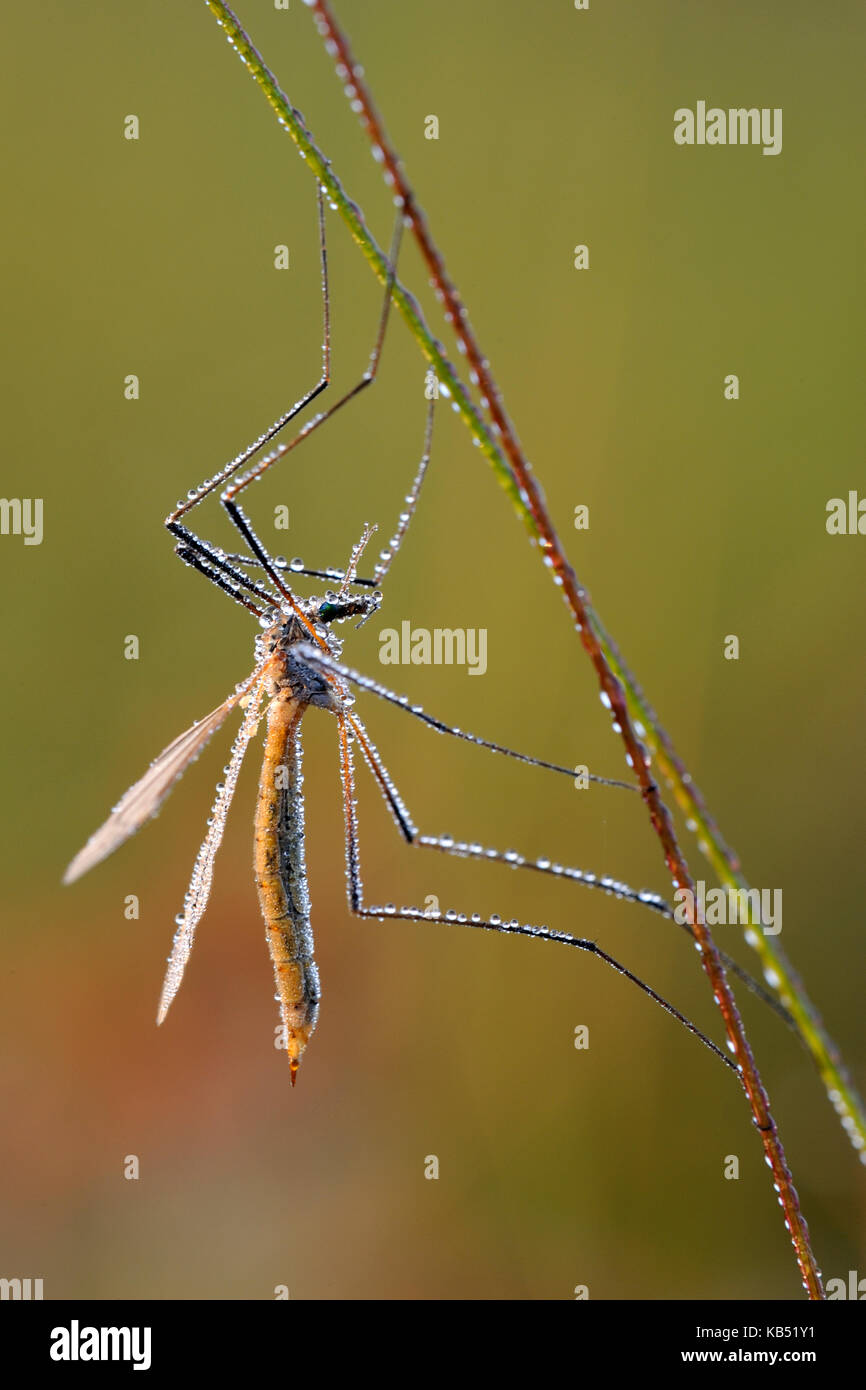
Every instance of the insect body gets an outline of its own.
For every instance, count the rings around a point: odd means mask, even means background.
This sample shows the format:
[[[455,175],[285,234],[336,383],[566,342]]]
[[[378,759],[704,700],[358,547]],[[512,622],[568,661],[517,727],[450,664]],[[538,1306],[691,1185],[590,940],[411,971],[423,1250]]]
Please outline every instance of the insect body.
[[[297,645],[310,637],[306,629],[295,616],[277,622],[264,634],[263,645],[272,652],[267,677],[269,689],[268,729],[258,793],[255,827],[255,863],[256,883],[273,965],[293,1085],[300,1059],[317,1022],[320,993],[319,978],[315,960],[305,859],[301,719],[311,704],[344,716],[348,692],[333,679],[326,679],[296,654]],[[327,600],[311,608],[309,619],[332,655],[340,654],[325,628],[325,622],[362,611],[366,617],[378,606],[378,597],[335,604]]]
[[[305,858],[301,723],[308,708],[320,708],[337,719],[345,829],[347,890],[350,912],[361,918],[451,922],[476,928],[558,942],[597,956],[656,1001],[734,1070],[736,1065],[675,1008],[591,940],[493,915],[366,904],[363,896],[352,749],[359,747],[403,840],[410,846],[549,874],[635,903],[670,919],[672,908],[654,893],[638,892],[615,879],[446,836],[420,834],[354,707],[353,687],[400,707],[430,728],[524,763],[574,779],[574,769],[545,762],[452,727],[344,664],[334,625],[355,618],[362,624],[380,608],[381,587],[401,546],[418,500],[430,456],[434,400],[429,403],[422,456],[391,541],[380,553],[370,579],[357,577],[358,562],[375,529],[366,525],[345,571],[305,569],[300,561],[289,564],[269,556],[237,501],[239,493],[375,380],[387,321],[401,221],[392,248],[383,310],[369,367],[355,387],[306,423],[294,437],[261,456],[260,451],[329,384],[330,340],[323,202],[318,193],[324,322],[321,380],[244,451],[188,495],[166,519],[178,556],[254,615],[259,623],[254,670],[218,707],[175,739],[128,791],[69,866],[64,879],[69,884],[108,855],[157,812],[175,783],[235,707],[244,714],[180,913],[158,1011],[161,1024],[178,989],[212,885],[214,864],[245,752],[256,733],[267,700],[267,729],[255,820],[255,877],[275,977],[292,1083],[319,1016],[320,986],[315,959]],[[231,555],[188,530],[185,516],[218,487],[224,507],[248,549]],[[300,598],[288,584],[288,574],[328,579],[341,585],[319,598]],[[724,961],[780,1013],[785,1011],[726,956]],[[635,792],[636,786],[590,775],[590,781]]]

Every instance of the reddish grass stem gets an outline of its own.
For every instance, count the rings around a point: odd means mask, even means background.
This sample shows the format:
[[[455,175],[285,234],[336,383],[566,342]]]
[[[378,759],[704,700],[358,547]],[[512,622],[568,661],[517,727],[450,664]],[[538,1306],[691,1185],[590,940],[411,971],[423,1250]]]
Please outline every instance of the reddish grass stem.
[[[386,180],[402,203],[407,226],[411,229],[443,306],[445,318],[452,326],[483,396],[515,481],[534,520],[542,550],[560,584],[586,652],[589,657],[635,773],[675,888],[691,889],[690,903],[695,901],[694,885],[669,812],[650,773],[650,756],[633,727],[623,686],[612,670],[596,634],[592,604],[565,555],[486,359],[474,334],[466,310],[430,232],[429,226],[387,135],[351,49],[326,0],[307,0],[314,12],[318,29],[338,67],[339,76],[353,88],[360,118],[373,145],[380,149]],[[821,1276],[811,1249],[809,1234],[768,1099],[735,1000],[710,931],[691,909],[689,919],[727,1034],[772,1173],[805,1288],[811,1300],[824,1298]]]

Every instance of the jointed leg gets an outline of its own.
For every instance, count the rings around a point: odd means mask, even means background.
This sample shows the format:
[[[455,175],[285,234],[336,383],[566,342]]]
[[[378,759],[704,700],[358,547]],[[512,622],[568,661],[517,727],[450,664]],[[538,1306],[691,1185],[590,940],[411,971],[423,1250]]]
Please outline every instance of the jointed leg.
[[[277,593],[305,621],[292,591],[281,577],[280,571],[256,536],[250,523],[236,499],[242,491],[375,380],[378,370],[387,322],[402,223],[401,217],[396,224],[382,313],[368,367],[360,381],[331,407],[308,421],[294,438],[272,450],[239,477],[237,473],[250,461],[260,448],[277,434],[330,383],[330,338],[327,266],[322,195],[320,188],[318,196],[322,274],[324,330],[322,375],[317,385],[287,411],[262,435],[213,477],[191,491],[166,519],[166,527],[176,537],[188,563],[192,554],[196,554],[206,563],[194,566],[225,589],[227,585],[215,577],[214,569],[231,581],[235,589],[252,588],[251,583],[223,551],[195,535],[181,522],[181,518],[218,487],[228,483],[221,495],[221,500],[231,520],[251,549],[254,561],[261,566]]]
[[[389,262],[389,272],[380,320],[368,367],[359,382],[330,407],[307,422],[293,439],[279,445],[226,487],[220,499],[231,520],[250,547],[252,553],[280,594],[294,609],[297,615],[303,619],[291,590],[285,583],[255,533],[236,498],[245,489],[343,407],[355,398],[375,380],[378,371],[387,323],[397,256],[403,220],[398,217]]]
[[[512,868],[527,869],[600,890],[611,896],[643,906],[675,922],[692,939],[693,934],[688,924],[678,922],[670,905],[661,896],[645,890],[636,890],[618,880],[554,862],[545,857],[528,859],[514,850],[503,851],[483,847],[480,843],[456,841],[452,836],[432,836],[419,833],[377,750],[357,715],[348,712],[345,717],[397,826],[406,843],[413,847],[433,850],[455,856],[505,864]],[[796,1027],[792,1016],[778,1000],[726,953],[720,953],[725,968],[733,973],[759,998],[776,1012],[790,1028]]]
[[[166,520],[166,526],[176,534],[182,534],[185,528],[173,526],[180,518],[200,503],[206,496],[225,483],[314,399],[327,387],[330,381],[330,319],[323,193],[320,186],[317,193],[323,308],[323,324],[322,369],[319,381],[275,421],[269,428],[217,473],[189,492],[187,498],[179,502]]]
[[[730,1068],[737,1072],[734,1062],[679,1011],[638,977],[590,940],[579,938],[541,926],[521,924],[516,920],[504,921],[495,916],[485,919],[478,914],[428,912],[416,907],[368,906],[364,905],[360,863],[353,763],[350,739],[349,719],[343,714],[338,714],[341,769],[346,837],[346,865],[348,898],[351,912],[359,918],[392,919],[412,921],[443,921],[488,930],[560,942],[597,956],[620,974],[626,977],[692,1033]]]
[[[304,425],[297,435],[285,443],[279,445],[240,477],[226,487],[221,499],[226,504],[233,501],[235,497],[305,439],[344,406],[356,397],[376,379],[379,367],[389,313],[397,257],[402,231],[402,218],[398,216],[391,248],[384,300],[376,336],[367,369],[358,382],[327,410],[320,412]],[[212,480],[212,487],[224,480],[221,474],[219,479]]]
[[[405,510],[399,515],[397,528],[386,549],[380,552],[379,561],[375,567],[373,581],[375,586],[381,585],[401,545],[416,508],[421,487],[426,472],[430,457],[432,438],[434,399],[431,397],[428,408],[422,456],[410,491],[405,498]]]
[[[208,579],[259,618],[263,615],[264,610],[253,603],[244,593],[244,589],[265,601],[268,608],[276,601],[270,593],[241,575],[243,585],[230,582],[235,573],[228,566],[224,568],[209,560],[204,560],[199,552],[183,543],[178,543],[174,552],[188,565],[204,575]]]
[[[271,566],[278,571],[288,571],[306,576],[340,582],[342,595],[350,585],[373,588],[381,585],[401,545],[417,505],[420,490],[430,458],[432,435],[434,402],[432,398],[428,408],[422,456],[411,488],[405,499],[405,510],[399,515],[397,528],[386,549],[381,552],[372,578],[358,577],[355,572],[355,556],[346,571],[333,568],[323,570],[306,568],[300,560],[288,562],[280,557],[270,559]],[[261,561],[255,557],[235,553],[223,555],[223,560],[236,565],[263,567]]]
[[[315,648],[304,645],[298,647],[298,654],[323,673],[335,675],[408,712],[438,732],[450,735],[524,763],[575,778],[575,769],[557,765],[529,755],[523,754],[450,725],[425,712],[420,705],[411,705],[407,696],[399,696],[375,680],[337,661],[327,653]],[[589,782],[634,792],[639,791],[636,785],[587,773]]]
[[[306,567],[301,560],[288,561],[283,557],[272,557],[272,564],[276,569],[315,578],[341,583],[346,580],[346,571],[338,568],[316,569]],[[253,557],[234,553],[225,555],[226,560],[235,564],[260,568],[259,562]],[[355,576],[352,582],[355,586],[375,588],[377,583],[374,579]]]

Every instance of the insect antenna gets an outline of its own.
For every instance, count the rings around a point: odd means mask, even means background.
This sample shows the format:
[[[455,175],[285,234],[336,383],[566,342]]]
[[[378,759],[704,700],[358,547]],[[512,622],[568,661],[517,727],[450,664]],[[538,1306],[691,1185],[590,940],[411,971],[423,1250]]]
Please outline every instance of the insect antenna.
[[[355,579],[358,562],[366,547],[376,530],[376,526],[365,523],[361,537],[353,548],[347,568],[337,597],[341,599],[346,596],[351,585],[355,583]]]

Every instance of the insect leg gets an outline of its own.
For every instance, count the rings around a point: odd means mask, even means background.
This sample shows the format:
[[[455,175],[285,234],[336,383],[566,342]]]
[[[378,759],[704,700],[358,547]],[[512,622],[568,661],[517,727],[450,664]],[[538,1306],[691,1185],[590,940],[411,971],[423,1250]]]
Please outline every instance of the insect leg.
[[[393,238],[384,298],[375,340],[367,368],[358,382],[329,408],[320,412],[307,422],[292,439],[278,445],[227,486],[221,494],[220,499],[230,518],[275,587],[291,604],[295,598],[281,578],[269,555],[255,534],[236,497],[282,458],[294,449],[336,413],[372,384],[378,372],[388,319],[396,265],[402,227],[402,218],[398,216]]]
[[[450,735],[524,763],[556,772],[574,779],[575,769],[551,763],[533,756],[521,753],[445,723],[424,711],[421,706],[411,704],[407,696],[399,696],[378,682],[339,662],[322,651],[304,644],[298,647],[298,653],[318,669],[337,676],[404,710],[438,732]],[[588,781],[637,793],[638,789],[634,784],[587,773]]]
[[[349,906],[353,915],[362,918],[444,922],[480,929],[558,942],[597,956],[618,973],[627,978],[694,1035],[728,1067],[737,1073],[736,1064],[687,1018],[641,979],[592,941],[542,926],[522,924],[516,920],[506,921],[497,917],[483,918],[478,914],[428,912],[416,907],[368,906],[364,903],[360,861],[354,776],[349,721],[345,714],[338,714],[341,771],[346,839],[346,871]]]
[[[385,801],[402,836],[411,847],[433,850],[455,856],[505,864],[514,869],[526,869],[599,890],[609,895],[644,907],[674,922],[693,940],[693,933],[687,922],[678,922],[672,908],[661,896],[645,890],[636,890],[612,877],[553,862],[545,857],[527,858],[513,850],[502,851],[485,847],[478,843],[457,841],[453,837],[424,835],[419,833],[379,754],[362,723],[355,714],[347,714],[346,718]],[[787,1026],[797,1031],[794,1018],[775,996],[726,953],[719,952],[725,968],[735,974],[751,992],[780,1016]]]

